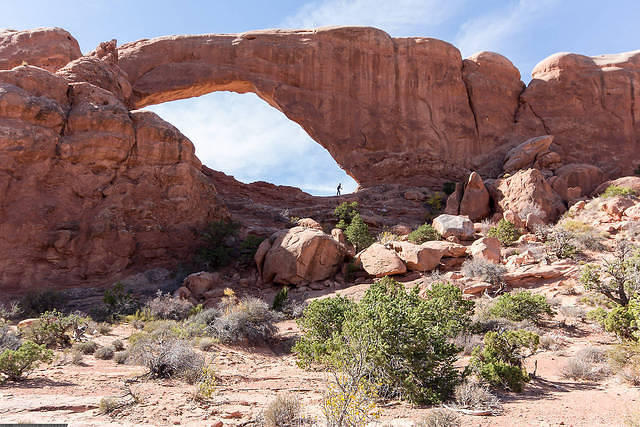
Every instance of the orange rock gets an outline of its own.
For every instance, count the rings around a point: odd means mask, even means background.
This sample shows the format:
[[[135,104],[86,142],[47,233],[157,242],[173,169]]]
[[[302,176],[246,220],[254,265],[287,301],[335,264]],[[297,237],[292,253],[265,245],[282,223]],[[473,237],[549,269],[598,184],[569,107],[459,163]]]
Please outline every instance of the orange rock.
[[[363,268],[368,274],[377,277],[381,277],[405,273],[407,269],[404,263],[394,250],[388,249],[383,245],[378,243],[375,243],[357,255],[357,257]]]

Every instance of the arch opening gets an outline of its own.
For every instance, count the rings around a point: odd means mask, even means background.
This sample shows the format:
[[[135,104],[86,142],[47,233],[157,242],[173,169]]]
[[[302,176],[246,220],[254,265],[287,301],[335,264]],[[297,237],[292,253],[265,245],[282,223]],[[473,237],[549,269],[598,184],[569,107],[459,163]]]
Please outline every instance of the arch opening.
[[[175,126],[193,142],[198,157],[203,164],[215,170],[223,172],[244,183],[264,181],[274,184],[296,187],[315,196],[335,196],[338,183],[342,183],[342,194],[354,193],[358,184],[336,162],[328,151],[309,136],[301,126],[288,118],[280,111],[253,93],[240,94],[235,92],[220,91],[193,98],[183,99],[145,107]]]

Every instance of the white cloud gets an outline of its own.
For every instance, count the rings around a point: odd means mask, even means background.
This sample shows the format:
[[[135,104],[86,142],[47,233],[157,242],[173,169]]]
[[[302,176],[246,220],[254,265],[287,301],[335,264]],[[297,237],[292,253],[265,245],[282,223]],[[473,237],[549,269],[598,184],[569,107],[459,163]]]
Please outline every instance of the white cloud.
[[[462,53],[463,57],[467,57],[479,51],[494,51],[504,53],[513,42],[515,36],[528,30],[539,19],[552,11],[554,6],[559,3],[559,0],[520,0],[506,7],[491,11],[487,14],[469,20],[462,24],[454,43]]]
[[[357,184],[341,170],[327,151],[309,137],[302,128],[253,94],[240,95],[228,92],[220,92],[201,97],[148,107],[182,131],[195,144],[197,157],[207,166],[234,176],[238,181],[249,182],[261,180],[277,184],[295,186],[316,195],[329,195],[334,193],[337,182],[342,182],[346,192],[354,191]]]
[[[439,0],[328,0],[306,3],[293,15],[284,20],[283,26],[289,28],[310,28],[322,26],[347,25],[360,25],[377,27],[395,36],[418,35],[424,35],[424,31],[433,26],[439,25],[454,14],[463,4],[464,0],[450,0],[446,2]],[[414,34],[415,30],[421,34]]]

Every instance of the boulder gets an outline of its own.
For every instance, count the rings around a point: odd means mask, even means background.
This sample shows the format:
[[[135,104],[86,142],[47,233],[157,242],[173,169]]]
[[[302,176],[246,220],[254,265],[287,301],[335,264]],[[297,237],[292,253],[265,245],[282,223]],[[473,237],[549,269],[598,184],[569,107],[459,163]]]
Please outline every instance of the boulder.
[[[9,30],[0,31],[0,70],[11,69],[22,64],[32,65],[49,71],[54,72],[71,61],[82,56],[78,42],[66,31],[60,28],[39,28],[30,30],[19,31]]]
[[[638,194],[640,194],[640,176],[628,176],[612,180],[606,181],[597,187],[591,194],[592,197],[596,197],[605,191],[610,185],[627,188],[634,190]]]
[[[466,295],[476,295],[481,294],[488,290],[492,289],[495,286],[490,283],[486,282],[479,281],[481,282],[472,282],[471,284],[464,287],[462,292]]]
[[[536,169],[520,170],[510,177],[492,181],[488,187],[492,197],[499,210],[504,211],[510,210],[514,212],[518,215],[523,212],[527,213],[540,211],[542,220],[546,223],[554,221],[566,210],[566,208],[561,198],[551,187],[547,182],[542,174]]]
[[[181,286],[188,289],[193,297],[197,299],[204,298],[206,293],[223,284],[222,283],[219,273],[204,272],[199,272],[197,273],[193,273],[186,277]]]
[[[297,221],[296,225],[302,227],[314,229],[322,231],[323,229],[322,225],[313,219],[311,218],[302,218]]]
[[[512,173],[518,170],[531,168],[539,154],[547,152],[554,139],[552,135],[545,135],[531,138],[513,148],[506,153],[503,169],[505,173]]]
[[[440,252],[442,257],[449,257],[456,258],[465,257],[467,254],[467,248],[460,244],[452,242],[444,241],[428,241],[420,245],[421,247],[428,248],[432,250],[436,250]]]
[[[508,272],[503,275],[503,279],[511,288],[525,287],[540,282],[567,277],[578,271],[581,267],[569,262],[560,262],[549,265],[542,265],[536,264],[528,266],[520,267],[513,271]]]
[[[474,259],[483,259],[496,264],[500,263],[501,257],[501,245],[499,239],[492,237],[484,237],[473,242],[469,249],[470,253]]]
[[[474,229],[473,222],[466,216],[443,214],[435,218],[432,225],[445,239],[451,236],[456,237],[461,240],[472,240],[474,235]]]
[[[298,285],[304,282],[312,282],[325,280],[335,274],[339,269],[344,257],[344,251],[340,243],[320,230],[298,226],[275,233],[270,238],[271,246],[264,256],[262,266],[257,266],[262,272],[263,283],[273,283]]]
[[[409,270],[416,271],[430,271],[434,269],[438,266],[443,255],[443,250],[428,245],[426,246],[400,241],[402,242],[391,242],[391,246],[399,257],[406,265]]]
[[[347,242],[345,234],[343,230],[339,228],[333,228],[331,232],[332,237],[339,243],[345,245]]]
[[[456,183],[455,190],[453,193],[448,196],[446,204],[444,211],[445,214],[454,215],[458,215],[460,212],[460,205],[463,197],[464,187],[461,183]]]
[[[383,244],[375,243],[357,255],[357,261],[361,264],[363,269],[369,274],[376,277],[382,277],[390,275],[401,274],[405,273],[407,270],[406,266],[400,257],[396,253],[393,249],[387,249]]]
[[[609,215],[620,220],[627,209],[632,207],[636,204],[631,198],[622,196],[616,196],[607,199],[600,205],[601,209],[605,211]]]
[[[480,175],[476,172],[472,172],[470,175],[464,190],[459,209],[459,214],[468,216],[470,220],[475,221],[481,220],[490,214],[490,198],[489,193],[484,184]]]
[[[573,163],[561,167],[556,170],[555,174],[557,178],[553,182],[552,188],[566,201],[574,200],[582,196],[591,194],[604,180],[604,173],[599,167],[588,164],[577,164]]]

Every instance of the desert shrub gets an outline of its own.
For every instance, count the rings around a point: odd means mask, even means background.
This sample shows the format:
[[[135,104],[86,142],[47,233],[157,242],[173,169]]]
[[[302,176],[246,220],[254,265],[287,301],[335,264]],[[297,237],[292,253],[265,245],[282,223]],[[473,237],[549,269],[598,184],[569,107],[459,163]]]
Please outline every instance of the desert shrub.
[[[640,323],[640,318],[636,317],[630,307],[617,306],[607,313],[603,323],[604,329],[608,332],[612,332],[619,338],[622,340],[632,340],[640,338],[638,335],[638,327]]]
[[[112,328],[110,324],[105,322],[101,322],[96,325],[96,331],[101,335],[107,335],[111,332]]]
[[[338,221],[336,227],[345,230],[351,223],[355,216],[359,214],[359,207],[358,203],[354,201],[355,202],[344,202],[339,205],[335,208],[334,213]]]
[[[503,276],[506,272],[506,268],[499,264],[495,264],[481,258],[475,259],[466,260],[462,266],[462,273],[467,277],[474,277],[497,286],[503,283]]]
[[[97,359],[108,360],[112,359],[114,355],[114,351],[113,347],[109,346],[102,346],[104,347],[100,347],[95,351],[94,355]]]
[[[529,376],[523,368],[523,361],[525,357],[524,350],[529,349],[531,353],[537,349],[539,342],[539,335],[528,331],[520,330],[519,331],[489,332],[484,336],[484,348],[474,350],[469,366],[471,372],[494,387],[500,387],[518,392],[522,390],[524,383],[529,381]]]
[[[53,352],[49,350],[43,345],[39,345],[31,341],[24,341],[17,350],[6,349],[0,353],[0,376],[5,380],[14,381],[18,381],[29,374],[40,362],[49,363],[53,357]]]
[[[587,290],[592,290],[602,294],[617,304],[623,306],[629,305],[630,298],[640,290],[640,255],[637,254],[636,248],[626,242],[621,242],[617,246],[613,260],[604,260],[602,265],[586,265],[583,269],[580,281]]]
[[[129,352],[127,351],[116,351],[113,356],[113,360],[118,364],[125,364],[127,361],[129,357]]]
[[[73,349],[76,350],[81,353],[87,355],[94,354],[98,347],[97,343],[93,341],[89,341],[85,342],[80,342],[76,343],[73,345]]]
[[[501,219],[496,226],[489,229],[488,236],[497,238],[504,246],[509,246],[517,241],[520,236],[520,233],[513,223],[505,219]]]
[[[542,242],[546,242],[549,236],[553,231],[555,229],[551,226],[546,224],[535,224],[533,227],[533,233],[538,240]]]
[[[378,235],[376,239],[377,242],[383,244],[383,245],[391,242],[399,240],[399,236],[391,231],[385,230],[378,234]]]
[[[19,301],[9,301],[11,302],[4,303],[0,302],[0,323],[3,320],[13,320],[17,319],[21,314],[22,316],[23,311],[18,302]]]
[[[118,281],[111,288],[104,291],[103,298],[105,319],[99,319],[113,321],[119,317],[134,314],[139,309],[140,305],[137,299],[130,290],[125,290],[124,285]]]
[[[363,378],[355,378],[349,375],[341,374],[337,374],[329,385],[323,396],[322,406],[322,411],[325,418],[327,427],[354,427],[365,426],[379,418],[380,414],[378,410],[375,402],[378,396],[375,385]]]
[[[214,337],[224,343],[233,344],[243,342],[250,344],[261,344],[269,341],[275,336],[277,329],[274,323],[277,319],[277,315],[273,312],[265,302],[257,298],[252,297],[248,297],[243,299],[229,310],[230,311],[219,317],[211,324],[207,327],[207,331]]]
[[[482,336],[475,334],[464,333],[457,336],[453,341],[457,348],[461,350],[462,354],[465,356],[471,355],[471,354],[475,347],[481,346],[483,341]]]
[[[456,183],[454,182],[444,182],[442,186],[442,192],[446,194],[448,196],[454,193],[456,188]]]
[[[415,427],[457,427],[461,426],[461,420],[459,416],[453,411],[449,409],[442,408],[438,408],[430,411],[426,417],[415,424]]]
[[[551,307],[543,295],[535,295],[528,291],[506,293],[497,298],[490,307],[489,312],[494,316],[514,321],[518,321],[529,320],[535,323],[539,323],[544,316],[553,314]]]
[[[270,402],[264,411],[263,415],[265,427],[297,427],[302,424],[301,404],[299,399],[295,395],[289,394],[278,394],[274,400]]]
[[[104,414],[108,414],[114,411],[122,406],[122,403],[117,398],[109,397],[105,397],[100,400],[98,409],[100,413]]]
[[[459,289],[451,285],[437,284],[421,299],[417,287],[407,292],[403,285],[390,278],[384,278],[371,286],[358,304],[330,300],[318,305],[310,304],[300,322],[306,337],[300,340],[311,348],[301,348],[300,342],[294,349],[303,363],[311,359],[334,367],[342,361],[349,361],[362,354],[365,370],[361,376],[376,384],[380,395],[401,397],[417,403],[438,402],[450,395],[459,377],[453,365],[458,350],[451,340],[469,325],[473,306],[472,302],[464,300]],[[306,316],[313,314],[317,316],[323,311],[333,311],[335,328],[330,329],[331,321],[324,322],[318,316],[314,321]],[[341,366],[343,371],[349,367]]]
[[[608,351],[607,353],[609,365],[613,371],[618,373],[622,379],[634,386],[640,386],[640,344],[628,342],[624,344],[616,346]]]
[[[196,395],[195,393],[196,400],[207,400],[211,398],[215,390],[216,383],[216,379],[215,372],[212,366],[208,365],[202,367],[198,377],[196,381]]]
[[[547,254],[552,258],[563,259],[573,258],[577,255],[578,251],[576,244],[575,234],[566,230],[556,229],[547,236],[547,238],[545,242]]]
[[[544,349],[545,350],[557,350],[560,346],[561,345],[557,336],[549,334],[545,334],[541,336],[540,337],[540,345],[539,343],[540,348]]]
[[[576,319],[580,321],[584,321],[586,319],[587,315],[586,311],[583,307],[579,306],[572,305],[568,306],[567,305],[563,305],[558,308],[559,313],[560,313],[566,318],[571,318]]]
[[[428,241],[440,240],[441,236],[439,232],[430,224],[423,224],[409,234],[408,237],[409,241],[417,244],[421,244]]]
[[[239,245],[239,253],[238,257],[240,261],[246,264],[254,262],[254,257],[260,244],[261,244],[265,237],[261,237],[253,235],[247,235],[246,238],[241,241]]]
[[[117,339],[113,341],[112,341],[111,345],[115,351],[120,351],[124,350],[124,344],[121,340]]]
[[[206,228],[202,231],[200,237],[202,245],[197,252],[197,261],[203,264],[207,269],[212,270],[228,265],[232,260],[235,250],[234,245],[236,236],[240,226],[236,223],[231,221],[220,220],[208,224]]]
[[[193,307],[193,304],[187,300],[181,299],[168,294],[164,294],[159,290],[154,298],[146,302],[142,310],[144,317],[148,319],[159,319],[182,320],[187,318],[190,314]]]
[[[71,363],[75,365],[83,365],[84,361],[83,362],[84,356],[84,355],[81,351],[77,350],[73,350],[72,352],[72,356]]]
[[[287,286],[283,286],[274,297],[271,307],[273,311],[282,311],[288,297],[288,288]]]
[[[188,341],[169,336],[147,334],[136,340],[129,348],[129,356],[132,361],[146,367],[149,371],[149,376],[153,378],[167,378],[178,377],[187,380],[187,382],[194,383],[198,380],[204,366],[204,357],[194,351]]]
[[[601,195],[602,198],[609,198],[617,196],[633,196],[637,194],[633,189],[625,187],[613,185],[610,185]]]
[[[454,399],[457,407],[470,410],[487,410],[496,411],[500,409],[501,405],[499,400],[489,389],[487,385],[479,381],[472,379],[467,379],[456,387],[454,393]]]
[[[435,192],[427,198],[426,205],[430,208],[430,212],[433,214],[437,213],[441,211],[446,198],[446,195],[441,192]]]
[[[221,314],[219,310],[215,308],[208,308],[192,316],[188,319],[188,323],[199,325],[205,327],[213,323]]]
[[[1,352],[7,349],[11,350],[15,350],[19,348],[21,344],[20,338],[14,333],[10,329],[8,325],[1,321],[0,322],[0,352]]]
[[[598,307],[597,309],[591,310],[586,313],[586,320],[597,323],[598,324],[602,327],[604,328],[606,318],[608,314],[608,312],[604,309],[602,307]]]
[[[41,290],[37,291],[29,292],[20,299],[19,306],[22,311],[24,316],[29,317],[35,317],[47,311],[61,310],[64,305],[64,298],[61,292],[51,290]]]
[[[75,315],[65,315],[55,310],[53,311],[44,313],[39,317],[37,321],[26,327],[23,333],[26,338],[38,344],[42,344],[49,348],[62,347],[66,347],[70,345],[73,338],[83,334],[89,321],[88,319]]]
[[[334,331],[338,332],[342,330],[342,326],[348,313],[354,309],[354,303],[347,298],[341,296],[314,300],[304,309],[302,317],[297,319],[297,323],[303,335],[293,348],[298,358],[298,364],[303,367],[307,367],[314,361],[321,361],[329,352],[328,345]]]
[[[590,346],[579,350],[575,356],[569,359],[562,371],[563,377],[575,380],[596,380],[602,376],[605,372],[604,368],[600,364],[606,360],[605,350]]]
[[[202,337],[198,342],[198,346],[200,350],[205,351],[207,352],[212,350],[215,345],[216,343],[217,345],[218,340],[212,338],[206,337]]]
[[[368,227],[359,214],[356,214],[349,225],[345,229],[345,235],[347,239],[355,248],[358,251],[365,249],[371,245],[376,240],[370,235]]]

